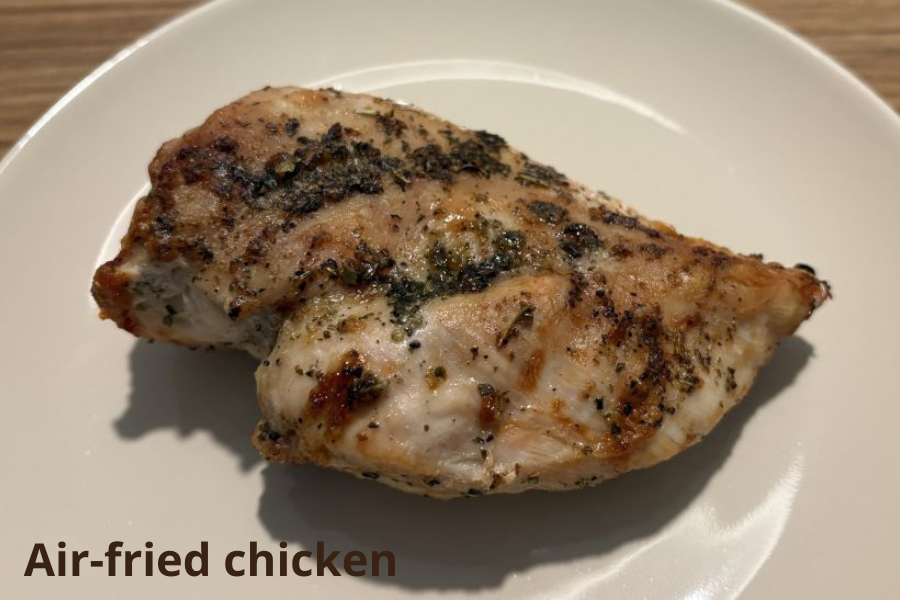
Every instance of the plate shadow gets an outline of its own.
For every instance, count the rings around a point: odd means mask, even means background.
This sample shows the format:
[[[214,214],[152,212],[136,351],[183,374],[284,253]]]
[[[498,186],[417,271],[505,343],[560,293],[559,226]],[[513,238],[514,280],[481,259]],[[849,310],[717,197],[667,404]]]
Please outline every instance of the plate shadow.
[[[130,355],[132,390],[127,409],[116,421],[114,426],[118,434],[125,439],[135,439],[157,429],[172,428],[184,437],[200,429],[209,432],[216,441],[235,455],[242,470],[247,471],[262,460],[249,440],[259,415],[256,399],[254,372],[259,362],[245,353],[236,351],[195,351],[172,345],[137,341]]]
[[[813,347],[800,337],[784,339],[742,403],[731,411],[703,442],[667,462],[647,470],[632,473],[592,489],[560,493],[537,492],[440,501],[404,494],[374,483],[313,466],[267,465],[262,472],[264,483],[258,511],[260,522],[275,540],[299,543],[310,550],[321,540],[327,552],[335,550],[391,550],[396,556],[397,569],[395,577],[372,577],[372,581],[417,590],[476,590],[500,586],[508,575],[537,564],[552,563],[606,553],[624,544],[653,534],[683,512],[728,457],[745,424],[755,411],[788,387],[813,355]],[[131,353],[132,392],[127,410],[113,425],[121,437],[134,440],[155,429],[173,428],[183,435],[206,429],[218,443],[237,457],[241,468],[247,471],[261,460],[250,443],[250,433],[258,418],[253,373],[257,361],[238,352],[193,352],[182,348],[138,342]]]

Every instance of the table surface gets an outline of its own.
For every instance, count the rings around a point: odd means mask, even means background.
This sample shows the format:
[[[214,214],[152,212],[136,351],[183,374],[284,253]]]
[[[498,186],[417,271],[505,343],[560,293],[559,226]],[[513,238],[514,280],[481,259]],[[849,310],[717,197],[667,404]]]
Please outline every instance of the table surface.
[[[71,87],[115,52],[158,25],[199,4],[199,0],[0,0],[0,155],[4,154],[37,118]],[[745,4],[782,23],[819,46],[855,73],[882,96],[895,110],[900,109],[900,0],[744,0]]]

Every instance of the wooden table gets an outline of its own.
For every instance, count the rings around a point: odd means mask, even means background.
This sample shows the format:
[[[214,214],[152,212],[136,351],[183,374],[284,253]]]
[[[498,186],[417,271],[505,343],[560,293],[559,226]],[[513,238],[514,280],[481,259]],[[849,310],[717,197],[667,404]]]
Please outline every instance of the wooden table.
[[[47,108],[78,81],[119,49],[163,22],[200,3],[196,0],[0,0],[0,156],[4,153]],[[831,54],[870,85],[896,109],[900,109],[900,0],[745,0],[746,4],[785,24]]]

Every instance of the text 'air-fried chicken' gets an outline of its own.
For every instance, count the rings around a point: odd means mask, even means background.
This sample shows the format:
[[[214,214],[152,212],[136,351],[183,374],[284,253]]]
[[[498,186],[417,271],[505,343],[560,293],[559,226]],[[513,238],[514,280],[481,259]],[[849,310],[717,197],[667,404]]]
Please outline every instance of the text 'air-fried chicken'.
[[[587,189],[513,149],[499,135],[463,129],[419,110],[367,95],[287,88],[260,90],[214,113],[203,125],[164,145],[150,165],[151,191],[138,204],[118,257],[98,268],[92,290],[104,316],[135,335],[187,345],[243,348],[264,361],[257,371],[258,401],[263,414],[252,439],[267,459],[297,463],[313,461],[406,490],[439,497],[587,486],[665,460],[701,439],[744,395],[779,339],[792,333],[828,296],[828,286],[808,272],[737,255],[644,218],[613,198]]]

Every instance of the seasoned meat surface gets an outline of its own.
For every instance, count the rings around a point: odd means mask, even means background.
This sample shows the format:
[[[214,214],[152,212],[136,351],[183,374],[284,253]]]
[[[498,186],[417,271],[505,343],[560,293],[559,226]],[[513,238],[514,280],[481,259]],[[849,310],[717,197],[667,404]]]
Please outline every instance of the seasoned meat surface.
[[[137,336],[192,346],[243,348],[262,360],[256,375],[262,416],[252,440],[269,460],[329,466],[409,491],[436,497],[583,487],[665,460],[701,439],[745,394],[780,338],[791,334],[829,295],[827,285],[805,268],[787,268],[679,234],[672,227],[646,219],[616,199],[584,187],[514,149],[496,134],[464,129],[415,108],[364,94],[267,87],[215,112],[203,125],[162,146],[150,166],[151,192],[139,202],[118,256],[97,270],[92,291],[105,317]]]

